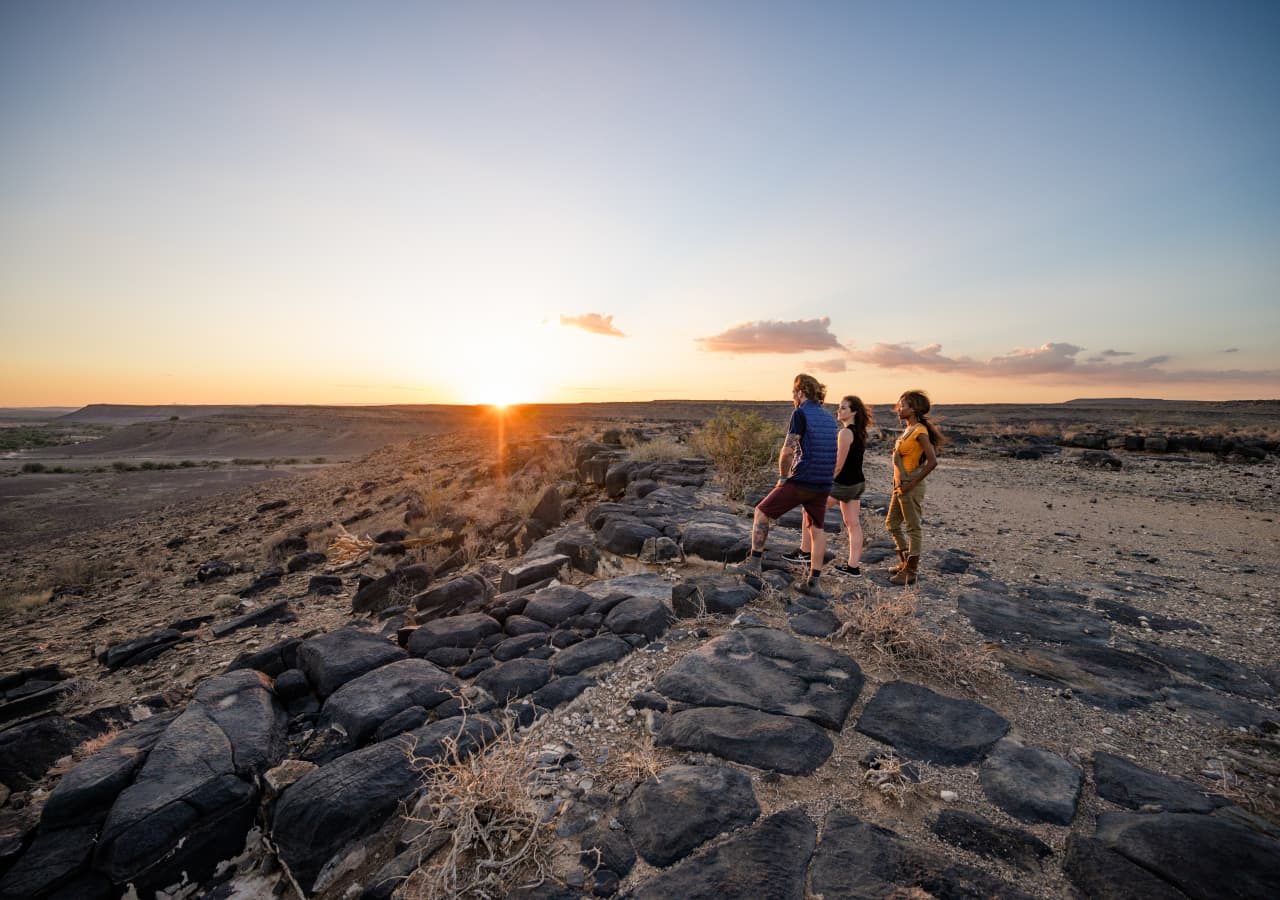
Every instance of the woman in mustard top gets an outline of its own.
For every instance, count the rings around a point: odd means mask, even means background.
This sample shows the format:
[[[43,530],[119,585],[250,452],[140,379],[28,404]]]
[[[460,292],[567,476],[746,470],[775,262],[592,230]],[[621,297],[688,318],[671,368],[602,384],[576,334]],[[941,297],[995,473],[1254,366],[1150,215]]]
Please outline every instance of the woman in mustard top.
[[[904,426],[903,432],[895,444],[892,458],[894,483],[885,524],[897,548],[899,564],[892,569],[891,583],[899,585],[915,584],[922,544],[922,509],[925,492],[923,481],[937,465],[936,448],[941,447],[944,437],[926,417],[932,405],[925,392],[914,390],[902,394],[894,409]]]

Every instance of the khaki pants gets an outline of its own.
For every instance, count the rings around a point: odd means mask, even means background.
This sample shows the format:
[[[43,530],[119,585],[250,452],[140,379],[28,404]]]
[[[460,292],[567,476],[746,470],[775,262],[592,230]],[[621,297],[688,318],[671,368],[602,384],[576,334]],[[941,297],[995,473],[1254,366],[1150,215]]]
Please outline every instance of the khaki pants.
[[[920,556],[922,545],[922,510],[925,492],[922,482],[905,495],[896,491],[891,496],[886,519],[886,527],[899,551],[905,551],[910,556]]]

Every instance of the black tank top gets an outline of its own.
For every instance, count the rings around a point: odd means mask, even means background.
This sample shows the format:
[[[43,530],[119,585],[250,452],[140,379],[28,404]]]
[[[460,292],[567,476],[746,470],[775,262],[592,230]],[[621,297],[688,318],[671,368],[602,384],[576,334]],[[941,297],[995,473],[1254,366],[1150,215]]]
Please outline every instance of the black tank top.
[[[844,485],[854,485],[865,481],[863,470],[865,447],[865,439],[860,437],[852,424],[845,427],[852,432],[853,441],[845,462],[839,473],[835,477],[834,482]]]

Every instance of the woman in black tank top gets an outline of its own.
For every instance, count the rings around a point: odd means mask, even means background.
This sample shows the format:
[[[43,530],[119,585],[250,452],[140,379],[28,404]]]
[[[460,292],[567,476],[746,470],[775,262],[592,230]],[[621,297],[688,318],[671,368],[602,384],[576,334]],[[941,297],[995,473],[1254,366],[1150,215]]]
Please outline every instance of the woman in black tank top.
[[[838,434],[837,455],[834,481],[828,500],[828,508],[839,505],[848,538],[848,562],[831,567],[835,572],[856,577],[860,576],[860,561],[863,544],[863,531],[860,520],[860,500],[865,488],[863,465],[868,429],[875,423],[871,412],[856,395],[849,395],[842,398],[836,417],[843,426]],[[810,553],[807,527],[802,529],[801,550],[789,555],[784,555],[784,559],[799,562],[807,561]]]
[[[863,466],[868,429],[874,423],[870,411],[856,395],[849,395],[842,398],[836,418],[843,426],[838,437],[836,472],[829,502],[833,505],[838,504],[845,525],[848,542],[848,554],[847,563],[834,566],[836,572],[860,577],[860,561],[863,545],[863,531],[860,519],[861,508],[860,499],[865,489]]]

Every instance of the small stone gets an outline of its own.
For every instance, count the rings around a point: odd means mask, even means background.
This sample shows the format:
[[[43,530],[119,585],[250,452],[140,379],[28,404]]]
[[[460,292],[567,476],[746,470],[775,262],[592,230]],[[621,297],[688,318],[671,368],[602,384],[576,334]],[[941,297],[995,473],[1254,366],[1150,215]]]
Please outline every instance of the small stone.
[[[939,795],[941,800],[948,803],[952,803],[958,801],[959,797],[956,792],[949,790],[942,790]]]

